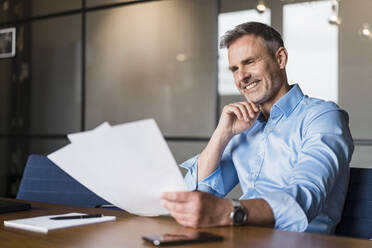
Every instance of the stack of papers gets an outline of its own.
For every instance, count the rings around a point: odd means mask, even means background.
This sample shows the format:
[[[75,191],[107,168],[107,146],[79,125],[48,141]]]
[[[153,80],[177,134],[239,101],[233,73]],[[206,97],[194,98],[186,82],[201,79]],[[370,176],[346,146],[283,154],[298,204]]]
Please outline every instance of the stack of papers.
[[[163,192],[182,191],[187,190],[181,173],[154,119],[149,119],[114,126],[104,123],[90,131],[67,135],[72,143],[49,155],[48,158],[75,179],[102,198],[120,208],[134,214],[146,216],[154,216],[168,214],[168,211],[161,206],[160,196]]]
[[[58,229],[70,227],[98,223],[102,222],[115,221],[117,217],[113,216],[105,216],[97,218],[76,219],[64,220],[56,220],[50,219],[53,217],[68,216],[85,215],[80,213],[68,213],[70,214],[56,215],[52,215],[39,217],[27,218],[15,220],[10,220],[4,221],[4,226],[8,227],[17,228],[25,230],[39,232],[44,233],[48,233],[49,230],[53,230]]]

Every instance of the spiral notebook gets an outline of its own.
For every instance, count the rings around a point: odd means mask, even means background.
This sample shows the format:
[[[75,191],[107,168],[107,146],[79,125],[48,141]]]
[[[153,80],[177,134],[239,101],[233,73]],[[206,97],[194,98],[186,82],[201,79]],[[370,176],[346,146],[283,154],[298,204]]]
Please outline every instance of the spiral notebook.
[[[117,217],[113,216],[103,216],[98,218],[76,219],[60,220],[56,220],[50,219],[54,217],[70,216],[81,215],[85,215],[82,213],[67,213],[69,214],[55,215],[44,216],[38,217],[28,218],[13,220],[4,220],[4,226],[14,228],[43,233],[48,233],[48,231],[58,229],[71,227],[92,224],[111,221],[115,221]]]

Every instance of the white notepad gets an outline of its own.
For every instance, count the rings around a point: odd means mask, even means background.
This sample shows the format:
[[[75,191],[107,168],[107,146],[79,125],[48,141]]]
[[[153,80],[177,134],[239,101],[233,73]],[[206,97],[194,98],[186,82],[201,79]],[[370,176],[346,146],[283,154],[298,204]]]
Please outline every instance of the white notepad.
[[[4,226],[9,227],[27,230],[37,232],[46,233],[50,230],[52,230],[70,227],[98,223],[112,221],[116,220],[116,216],[104,216],[97,218],[76,219],[64,220],[53,220],[49,218],[55,217],[64,216],[85,215],[82,213],[67,213],[69,214],[55,215],[44,216],[38,217],[28,218],[13,220],[8,220],[4,221]]]

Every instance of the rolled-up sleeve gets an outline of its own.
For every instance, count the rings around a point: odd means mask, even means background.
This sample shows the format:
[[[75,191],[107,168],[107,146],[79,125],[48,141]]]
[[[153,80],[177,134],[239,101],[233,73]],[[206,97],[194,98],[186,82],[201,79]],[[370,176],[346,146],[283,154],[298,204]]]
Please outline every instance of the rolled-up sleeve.
[[[269,204],[273,211],[275,222],[275,228],[294,231],[301,232],[305,231],[308,225],[307,217],[303,210],[292,195],[287,193],[283,191],[273,191],[275,192],[270,192],[263,195],[262,198]]]
[[[223,197],[238,183],[238,179],[235,167],[231,159],[230,152],[230,145],[228,145],[225,150],[223,154],[220,162],[216,170],[207,177],[202,180],[198,184],[197,179],[198,178],[197,171],[198,161],[199,155],[196,156],[179,165],[188,170],[184,180],[189,191],[196,190],[210,193],[215,195],[219,197]]]
[[[354,147],[353,142],[348,127],[348,117],[347,113],[341,110],[333,110],[321,114],[311,119],[305,127],[303,135],[301,152],[298,155],[298,159],[287,179],[287,184],[283,189],[270,192],[263,193],[260,197],[267,201],[272,208],[275,219],[275,227],[281,229],[296,231],[305,231],[309,224],[321,211],[334,187],[340,187],[336,183],[346,187],[348,182],[348,167]],[[340,208],[342,209],[343,202],[340,202]]]
[[[187,173],[184,178],[185,183],[189,191],[190,190],[191,191],[196,190],[197,186],[197,162],[199,155],[197,155],[180,164],[180,166],[188,170]]]

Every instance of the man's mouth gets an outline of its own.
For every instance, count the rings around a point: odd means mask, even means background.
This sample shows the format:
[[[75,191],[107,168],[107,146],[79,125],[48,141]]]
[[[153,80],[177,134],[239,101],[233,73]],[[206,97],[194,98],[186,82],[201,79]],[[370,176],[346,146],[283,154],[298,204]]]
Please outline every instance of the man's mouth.
[[[255,81],[251,83],[249,83],[248,85],[241,87],[247,90],[254,88],[258,83],[260,81],[256,80],[258,81]]]

